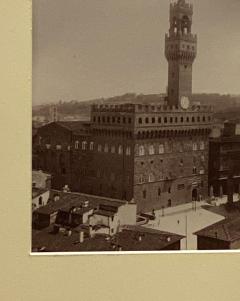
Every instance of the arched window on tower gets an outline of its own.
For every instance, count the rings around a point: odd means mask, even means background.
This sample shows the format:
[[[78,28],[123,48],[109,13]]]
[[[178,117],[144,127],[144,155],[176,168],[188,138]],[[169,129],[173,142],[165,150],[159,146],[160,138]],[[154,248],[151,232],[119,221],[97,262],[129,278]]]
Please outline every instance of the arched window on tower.
[[[187,34],[191,32],[191,22],[188,16],[185,15],[185,17],[184,15],[181,21],[181,28],[182,34]]]

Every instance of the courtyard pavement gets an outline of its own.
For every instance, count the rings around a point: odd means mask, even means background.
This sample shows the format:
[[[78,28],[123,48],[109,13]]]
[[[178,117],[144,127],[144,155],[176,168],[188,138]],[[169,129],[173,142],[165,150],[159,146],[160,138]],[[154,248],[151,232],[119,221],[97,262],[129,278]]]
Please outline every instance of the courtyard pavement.
[[[192,234],[195,232],[213,224],[220,221],[224,219],[223,215],[219,215],[202,208],[202,206],[213,206],[204,201],[203,201],[194,204],[190,203],[171,208],[167,208],[163,210],[159,210],[155,212],[157,218],[153,221],[149,221],[149,223],[145,225],[145,227],[162,230],[163,231],[172,232],[180,235],[187,236],[181,242],[181,250],[197,250],[197,236]],[[227,197],[225,196],[222,198],[218,198],[214,200],[215,206],[219,206],[227,202]],[[239,196],[234,194],[234,201],[239,201]]]

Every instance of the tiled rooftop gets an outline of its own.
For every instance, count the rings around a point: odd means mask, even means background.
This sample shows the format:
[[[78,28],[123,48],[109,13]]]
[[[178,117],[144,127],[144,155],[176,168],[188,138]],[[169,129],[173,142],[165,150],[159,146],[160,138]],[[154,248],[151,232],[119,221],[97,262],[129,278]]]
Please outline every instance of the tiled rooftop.
[[[236,218],[228,218],[203,229],[194,233],[196,235],[206,237],[213,238],[229,242],[232,242],[240,239],[240,217]]]
[[[37,213],[47,214],[51,214],[59,210],[60,209],[64,210],[68,210],[72,207],[80,207],[85,201],[89,201],[89,207],[93,208],[97,208],[100,204],[105,205],[110,205],[117,208],[127,203],[128,202],[114,199],[112,199],[98,196],[90,195],[79,193],[66,193],[59,191],[55,190],[51,190],[50,193],[50,200],[49,204],[40,208],[35,211]],[[57,201],[54,201],[54,196],[57,195],[61,198]]]
[[[86,252],[109,251],[146,251],[167,250],[169,246],[181,240],[183,236],[175,234],[146,228],[137,226],[128,226],[110,240],[106,235],[97,235],[93,238],[90,238],[86,235],[83,243],[79,243],[79,233],[80,229],[73,230],[71,236],[64,235],[63,233],[53,234],[51,232],[51,228],[44,229],[43,231],[37,231],[33,230],[32,239],[32,246],[33,252],[40,248],[45,247],[45,251],[52,252]],[[140,235],[142,239],[139,239]]]

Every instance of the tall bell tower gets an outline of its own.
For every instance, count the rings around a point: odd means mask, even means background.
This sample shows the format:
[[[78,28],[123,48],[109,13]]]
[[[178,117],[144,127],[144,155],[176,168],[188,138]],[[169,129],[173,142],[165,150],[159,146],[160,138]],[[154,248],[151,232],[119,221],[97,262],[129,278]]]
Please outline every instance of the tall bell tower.
[[[192,27],[193,5],[185,2],[185,0],[178,0],[178,3],[170,3],[170,28],[168,33],[165,38],[165,55],[168,61],[168,104],[172,106],[178,106],[182,98],[189,98],[192,93],[192,66],[197,54],[197,36],[192,34],[191,27]]]

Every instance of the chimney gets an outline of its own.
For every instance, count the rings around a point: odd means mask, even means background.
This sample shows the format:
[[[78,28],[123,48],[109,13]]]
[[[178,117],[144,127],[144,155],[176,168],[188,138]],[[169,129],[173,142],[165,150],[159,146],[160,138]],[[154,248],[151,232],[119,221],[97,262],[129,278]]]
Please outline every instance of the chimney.
[[[56,194],[56,196],[55,194],[53,198],[54,202],[55,202],[60,200],[60,196]]]
[[[84,242],[84,232],[82,231],[80,231],[79,236],[79,242],[82,243]]]
[[[92,225],[89,225],[89,237],[92,238],[93,238],[94,234],[94,233]]]

